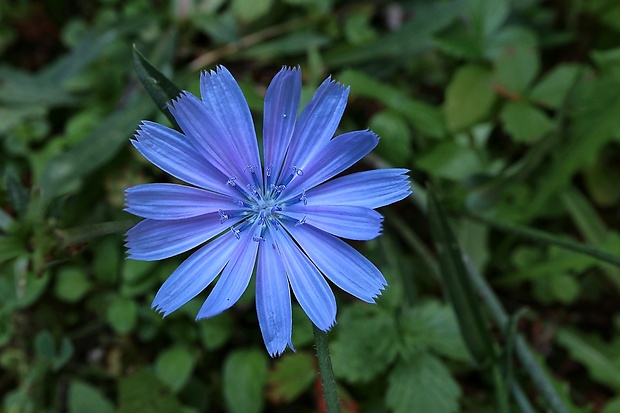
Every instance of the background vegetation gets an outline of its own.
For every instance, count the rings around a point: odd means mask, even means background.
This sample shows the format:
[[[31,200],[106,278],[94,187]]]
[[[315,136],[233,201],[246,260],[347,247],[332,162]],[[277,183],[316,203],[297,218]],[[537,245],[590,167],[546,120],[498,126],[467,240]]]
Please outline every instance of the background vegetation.
[[[170,179],[138,155],[128,141],[142,118],[166,123],[135,75],[132,45],[179,87],[198,93],[198,72],[224,63],[240,81],[261,131],[262,100],[268,82],[283,64],[303,67],[305,101],[328,74],[352,88],[341,131],[370,128],[382,136],[378,149],[359,166],[365,169],[389,165],[410,168],[415,190],[410,199],[382,210],[386,218],[383,237],[355,245],[380,267],[391,284],[376,306],[362,304],[339,292],[339,320],[329,337],[344,412],[499,412],[620,412],[620,282],[619,255],[620,153],[620,3],[614,0],[337,1],[333,0],[101,0],[89,2],[6,0],[0,7],[0,391],[3,412],[133,412],[306,412],[323,410],[310,323],[296,306],[293,337],[297,351],[271,360],[263,347],[253,306],[253,287],[232,310],[210,320],[193,321],[202,299],[196,299],[164,320],[149,307],[156,290],[184,257],[152,263],[125,260],[122,232],[134,222],[123,210],[123,189],[136,184]]]

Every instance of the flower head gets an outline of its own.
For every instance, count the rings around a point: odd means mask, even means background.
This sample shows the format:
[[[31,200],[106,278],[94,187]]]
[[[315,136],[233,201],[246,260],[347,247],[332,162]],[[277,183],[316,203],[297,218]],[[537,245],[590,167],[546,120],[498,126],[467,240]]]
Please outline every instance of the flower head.
[[[197,315],[198,319],[217,315],[232,306],[247,288],[252,275],[256,271],[256,310],[265,345],[272,356],[282,353],[291,343],[292,322],[291,290],[304,311],[318,328],[326,331],[335,323],[336,301],[327,280],[361,300],[372,303],[387,284],[377,267],[338,237],[356,240],[370,240],[381,233],[382,216],[373,209],[401,200],[410,193],[406,169],[388,169],[359,172],[328,181],[361,159],[377,145],[378,137],[370,131],[356,131],[333,137],[346,105],[348,89],[328,78],[320,86],[309,103],[298,116],[301,88],[300,69],[283,68],[270,83],[265,98],[262,163],[253,122],[247,103],[236,81],[223,66],[215,71],[202,73],[200,87],[202,100],[185,91],[169,107],[183,134],[154,122],[143,121],[132,143],[144,157],[167,173],[191,185],[165,184],[145,184],[126,189],[126,210],[145,219],[126,233],[129,258],[148,261],[165,259],[204,244],[180,265],[161,287],[152,305],[166,316],[196,296],[221,275]]]

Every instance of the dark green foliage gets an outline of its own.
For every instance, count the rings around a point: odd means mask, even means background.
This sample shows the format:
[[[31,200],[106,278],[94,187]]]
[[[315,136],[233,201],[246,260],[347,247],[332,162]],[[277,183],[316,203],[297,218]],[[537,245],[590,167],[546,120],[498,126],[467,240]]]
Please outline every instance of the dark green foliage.
[[[346,412],[587,412],[618,413],[620,404],[620,306],[620,214],[620,7],[615,0],[549,2],[498,0],[402,1],[260,0],[152,2],[151,0],[93,2],[15,1],[0,5],[0,385],[0,411],[34,413],[322,411],[311,324],[299,306],[294,306],[293,342],[297,351],[272,360],[264,349],[254,310],[253,285],[234,308],[212,319],[195,321],[204,293],[164,320],[149,307],[157,289],[185,257],[156,262],[126,261],[121,234],[138,221],[123,212],[123,189],[136,184],[171,180],[135,152],[128,141],[143,118],[176,126],[165,106],[184,89],[198,94],[199,71],[225,64],[240,82],[261,131],[262,102],[268,82],[282,65],[301,66],[304,78],[303,101],[328,74],[352,89],[340,132],[370,128],[382,137],[376,151],[362,162],[363,169],[390,166],[410,168],[414,192],[409,199],[384,209],[385,229],[380,240],[355,245],[383,271],[390,285],[375,306],[353,301],[339,292],[338,323],[328,335],[342,408]]]

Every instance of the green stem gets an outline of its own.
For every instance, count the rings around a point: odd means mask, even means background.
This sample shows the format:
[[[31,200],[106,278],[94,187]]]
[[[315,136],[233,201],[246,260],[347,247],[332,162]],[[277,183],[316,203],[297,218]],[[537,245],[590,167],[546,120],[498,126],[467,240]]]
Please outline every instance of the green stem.
[[[339,413],[340,411],[335,379],[332,368],[330,355],[328,347],[327,333],[321,330],[313,324],[316,349],[319,368],[321,376],[323,391],[323,395],[326,405],[326,409],[327,413]]]
[[[91,239],[102,236],[126,231],[137,223],[133,220],[125,220],[123,221],[113,221],[82,227],[72,228],[64,230],[58,230],[57,235],[62,246],[66,247],[91,240]]]
[[[555,245],[572,251],[590,256],[620,267],[620,257],[597,248],[581,243],[561,238],[546,232],[515,224],[481,216],[481,215],[465,212],[464,216],[469,219],[480,222],[497,229],[541,243]]]
[[[502,376],[500,367],[499,363],[494,363],[492,367],[492,373],[495,390],[498,406],[498,413],[510,413],[509,400],[508,394],[506,386],[506,382]]]

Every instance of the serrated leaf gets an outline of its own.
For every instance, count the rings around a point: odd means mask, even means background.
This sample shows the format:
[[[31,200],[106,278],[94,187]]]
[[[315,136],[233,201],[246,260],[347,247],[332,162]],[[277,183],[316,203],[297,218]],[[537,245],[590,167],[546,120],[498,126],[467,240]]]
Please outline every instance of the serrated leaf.
[[[350,70],[346,70],[337,77],[337,80],[350,87],[352,96],[362,96],[374,99],[384,104],[394,111],[404,115],[411,125],[423,133],[433,137],[443,137],[446,131],[440,111],[424,102],[413,99],[408,96],[400,90],[379,81],[361,72]]]
[[[537,108],[525,102],[508,102],[504,107],[500,115],[504,128],[512,137],[516,142],[526,142],[530,143],[539,139],[553,129],[554,124],[544,112]]]
[[[232,352],[225,360],[223,370],[223,387],[225,401],[229,412],[234,413],[258,413],[262,411],[264,403],[263,393],[267,376],[267,361],[264,351],[254,349],[250,350],[240,350]]]
[[[170,388],[174,392],[178,392],[186,383],[190,376],[195,364],[195,357],[189,349],[181,346],[177,346],[164,351],[159,354],[155,363],[155,370],[158,378]]]
[[[397,345],[398,335],[391,315],[378,307],[361,304],[355,304],[344,309],[339,319],[340,328],[337,339],[332,343],[331,348],[333,369],[335,374],[352,382],[367,381],[385,370],[397,355]]]
[[[456,318],[451,307],[436,301],[428,301],[406,310],[398,320],[402,330],[403,346],[401,353],[407,358],[416,356],[422,352],[432,351],[449,358],[461,361],[469,361],[470,357],[461,336]]]
[[[121,296],[117,296],[112,301],[106,311],[106,319],[108,323],[117,334],[126,334],[133,330],[137,321],[137,313],[138,309],[136,303],[132,300]]]
[[[520,97],[523,94],[539,72],[540,68],[540,62],[537,50],[533,47],[522,44],[508,45],[497,58],[494,63],[494,68],[495,80],[501,88],[505,89],[509,93],[515,94]]]
[[[154,374],[143,368],[140,368],[129,376],[121,378],[118,382],[119,392],[119,402],[120,406],[119,413],[163,413],[178,412],[182,411],[182,407],[172,394],[165,384],[158,380]]]
[[[446,95],[443,109],[448,129],[454,132],[462,130],[472,126],[476,123],[483,120],[489,116],[492,107],[495,101],[496,96],[492,87],[491,76],[491,72],[485,68],[481,66],[471,64],[462,67],[457,70],[446,90]]]
[[[178,128],[176,121],[170,112],[167,105],[173,99],[177,98],[182,92],[175,84],[149,62],[138,50],[134,44],[133,55],[134,68],[139,79],[153,101],[159,109],[169,120],[174,126]]]
[[[559,64],[541,80],[535,85],[529,97],[536,102],[554,109],[558,109],[563,103],[570,89],[576,81],[581,69],[580,66],[573,64]]]
[[[386,398],[387,405],[396,413],[428,412],[439,413],[456,413],[459,409],[459,399],[461,395],[461,390],[444,364],[436,357],[428,353],[420,353],[415,357],[396,366],[389,376],[388,387]]]
[[[305,353],[297,353],[295,354],[288,354],[277,360],[274,367],[270,372],[268,376],[268,398],[275,403],[287,403],[293,401],[302,393],[310,387],[317,377],[316,365],[315,358],[309,354]]]
[[[99,389],[87,383],[73,379],[69,387],[68,396],[68,413],[81,413],[85,412],[94,413],[113,413],[115,409],[113,403],[106,398]]]

